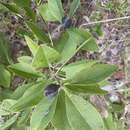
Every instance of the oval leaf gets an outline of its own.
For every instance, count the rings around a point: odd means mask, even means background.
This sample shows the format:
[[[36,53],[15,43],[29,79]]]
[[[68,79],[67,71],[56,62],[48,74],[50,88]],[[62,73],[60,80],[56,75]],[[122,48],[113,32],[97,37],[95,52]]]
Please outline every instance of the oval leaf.
[[[98,64],[95,64],[89,67],[87,67],[84,69],[83,69],[79,72],[71,79],[70,78],[69,82],[74,83],[85,84],[83,83],[87,84],[96,83],[101,81],[107,78],[115,71],[116,71],[117,67],[114,65],[105,64],[101,64],[97,63]]]
[[[44,99],[39,102],[39,103],[36,107],[33,113],[32,114],[30,125],[30,130],[41,130],[46,128],[48,124],[51,120],[52,119],[55,112],[57,98],[56,97],[51,99],[47,98],[49,97],[44,97]]]
[[[90,130],[103,130],[105,129],[103,120],[102,119],[100,115],[97,111],[89,102],[85,101],[82,97],[71,94],[67,96],[66,97],[66,103],[67,115],[70,122],[73,128],[74,126],[75,128],[75,130],[87,130],[85,129]]]
[[[47,21],[60,21],[61,22],[64,15],[64,11],[62,5],[61,0],[48,0],[48,3],[46,4],[44,4],[39,7],[39,11],[43,18]]]
[[[69,88],[71,91],[81,93],[97,94],[107,94],[107,91],[105,91],[101,89],[100,88],[98,84],[67,84],[69,85],[65,85],[65,87]]]
[[[44,81],[40,83],[38,83],[27,89],[21,98],[17,100],[17,101],[11,108],[12,111],[19,111],[29,107],[35,105],[42,99],[43,95],[43,89],[45,85],[46,82]]]
[[[66,96],[66,109],[68,120],[72,128],[72,129],[77,130],[92,130],[88,123],[77,109],[74,105],[72,101],[67,97],[69,96]]]
[[[72,130],[68,121],[67,115],[66,114],[65,99],[65,95],[64,91],[61,90],[58,96],[57,104],[56,107],[55,114],[53,118],[52,122],[54,126],[57,130]]]

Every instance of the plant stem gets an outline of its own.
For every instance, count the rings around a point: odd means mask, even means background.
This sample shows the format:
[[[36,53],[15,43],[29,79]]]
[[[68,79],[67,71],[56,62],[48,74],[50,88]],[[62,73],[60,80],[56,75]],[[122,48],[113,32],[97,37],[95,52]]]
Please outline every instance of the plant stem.
[[[80,28],[84,27],[82,26],[93,25],[101,23],[106,23],[120,20],[130,19],[130,16],[125,16],[123,17],[122,17],[110,19],[103,20],[97,21],[86,23],[81,25]]]
[[[66,65],[73,56],[86,44],[91,38],[88,39],[84,42],[77,48],[75,52],[69,59],[65,61],[57,71],[55,74],[56,76],[60,70],[65,66],[63,65]]]

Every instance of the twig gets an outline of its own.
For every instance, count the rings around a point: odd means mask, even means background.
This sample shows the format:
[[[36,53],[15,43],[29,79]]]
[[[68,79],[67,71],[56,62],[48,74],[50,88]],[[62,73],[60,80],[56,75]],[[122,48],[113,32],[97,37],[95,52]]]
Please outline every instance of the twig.
[[[106,23],[120,20],[130,19],[130,16],[126,16],[117,18],[102,20],[93,22],[86,23],[81,25],[80,28],[84,26],[97,24],[102,23]]]

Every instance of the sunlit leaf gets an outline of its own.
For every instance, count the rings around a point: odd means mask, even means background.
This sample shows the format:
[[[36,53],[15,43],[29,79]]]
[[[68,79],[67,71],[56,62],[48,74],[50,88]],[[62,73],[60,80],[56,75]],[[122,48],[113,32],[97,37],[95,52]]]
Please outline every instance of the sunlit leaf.
[[[59,93],[57,102],[55,114],[53,118],[52,122],[54,126],[57,130],[72,130],[69,124],[66,113],[65,100],[65,96],[64,91],[60,91],[60,93]]]
[[[95,64],[89,67],[87,67],[84,69],[83,69],[79,72],[73,77],[69,80],[69,82],[74,83],[82,83],[80,84],[87,83],[87,84],[96,83],[106,79],[109,76],[115,71],[116,71],[117,67],[114,65],[105,64],[101,64],[97,63],[98,64]]]
[[[17,101],[11,108],[12,111],[19,111],[32,106],[35,105],[42,99],[43,95],[43,90],[45,86],[45,82],[46,83],[44,80],[43,82],[37,83],[35,84],[31,87],[26,90],[22,97],[17,100]]]
[[[35,55],[38,47],[37,43],[35,43],[32,39],[27,36],[25,36],[25,39],[28,46],[33,56]]]
[[[20,76],[24,78],[34,78],[42,76],[42,74],[41,73],[36,71],[32,66],[26,63],[15,63],[17,64],[13,64],[9,66],[8,65],[9,70],[15,73],[15,74]]]
[[[85,129],[90,130],[104,130],[105,128],[104,123],[100,115],[97,111],[89,102],[85,101],[82,97],[71,94],[67,94],[66,97],[66,102],[67,116],[70,123],[73,129],[74,128],[76,130],[87,130]]]
[[[32,64],[33,66],[38,68],[41,67],[48,67],[49,65],[49,64],[53,63],[60,58],[60,56],[58,52],[54,49],[48,46],[44,45],[40,46],[39,47],[37,50],[36,56],[35,54],[33,61],[32,62]]]
[[[44,97],[39,103],[36,107],[32,115],[30,123],[30,130],[40,130],[45,129],[48,124],[51,120],[52,119],[55,112],[56,105],[57,99],[58,98],[54,97],[51,99],[47,98],[49,97]]]
[[[46,4],[44,4],[39,7],[39,11],[43,18],[47,21],[60,21],[60,23],[64,15],[64,11],[62,5],[61,0],[48,0],[48,3]]]
[[[8,120],[1,126],[0,127],[1,130],[7,130],[7,128],[8,128],[16,122],[18,115],[17,114],[13,116]]]

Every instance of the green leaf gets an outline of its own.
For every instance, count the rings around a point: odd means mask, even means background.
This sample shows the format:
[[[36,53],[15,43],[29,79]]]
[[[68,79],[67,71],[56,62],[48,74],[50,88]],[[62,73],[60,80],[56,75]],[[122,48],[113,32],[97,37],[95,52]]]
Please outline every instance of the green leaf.
[[[19,14],[20,13],[20,9],[19,8],[16,4],[12,3],[6,3],[0,2],[0,4],[4,5],[7,9],[15,13]]]
[[[44,49],[40,46],[39,47],[37,50],[36,54],[33,59],[32,63],[32,67],[33,66],[37,68],[44,67],[48,67],[48,62],[45,55]]]
[[[54,126],[57,130],[72,130],[68,121],[67,115],[66,114],[65,99],[65,95],[64,91],[61,90],[59,93],[56,107],[55,114],[53,118],[52,122]]]
[[[92,130],[90,126],[89,127],[88,123],[81,114],[82,113],[78,111],[70,99],[66,96],[66,107],[67,117],[70,124],[72,128],[72,129],[77,130]],[[79,101],[78,99],[77,101]],[[87,114],[87,111],[86,112]]]
[[[18,118],[17,122],[17,126],[22,126],[26,125],[26,124],[30,117],[30,115],[32,111],[32,110],[33,109],[29,108],[27,109],[22,112],[21,113],[19,117]]]
[[[57,21],[57,20],[51,13],[48,7],[48,4],[44,4],[40,6],[39,9],[39,13],[40,13],[44,20],[49,21]]]
[[[70,6],[69,17],[72,17],[76,11],[80,4],[80,0],[73,0],[73,1]]]
[[[14,1],[18,6],[23,8],[24,7],[29,7],[31,3],[31,1],[29,0],[14,0]]]
[[[36,20],[36,13],[32,10],[30,6],[28,7],[24,7],[24,9],[26,13],[26,15],[34,21]]]
[[[59,51],[61,55],[62,60],[60,61],[63,62],[69,59],[74,55],[78,44],[81,43],[80,36],[76,33],[72,31],[70,30],[72,29],[68,29],[61,37],[57,43],[56,42],[56,47],[57,51]]]
[[[10,62],[10,49],[8,41],[5,39],[7,39],[1,31],[0,33],[0,62],[4,64],[9,64]]]
[[[60,21],[61,23],[62,18],[64,15],[64,9],[63,11],[61,0],[48,0],[48,7],[51,13],[57,20],[58,21]]]
[[[33,56],[35,56],[38,46],[39,45],[35,43],[32,39],[27,36],[25,36],[25,39],[28,46]]]
[[[41,73],[36,71],[32,66],[26,63],[15,63],[17,64],[13,64],[8,66],[9,70],[15,73],[15,74],[20,76],[24,78],[33,78],[40,77],[43,75]]]
[[[32,57],[30,56],[20,56],[22,57],[18,57],[18,62],[21,62],[29,64],[32,62]]]
[[[0,105],[0,116],[4,116],[12,114],[11,113],[10,109],[12,105],[13,106],[16,102],[16,100],[9,99],[5,99],[5,101],[4,99]]]
[[[91,31],[89,32],[94,32],[99,36],[103,36],[102,24],[97,24],[89,30]]]
[[[106,118],[104,118],[104,123],[107,129],[108,130],[117,130],[117,126],[115,125],[117,125],[115,121],[113,119],[111,114]]]
[[[84,69],[83,69],[79,72],[73,77],[69,80],[68,81],[72,83],[91,84],[99,82],[109,77],[113,72],[117,70],[117,67],[114,65],[105,64],[101,64],[97,63],[98,64],[95,64],[89,67],[87,67]]]
[[[54,63],[57,59],[59,59],[60,56],[58,52],[52,48],[48,46],[44,45],[43,46],[39,46],[39,49],[38,47],[37,52],[32,62],[32,65],[37,68],[42,67],[48,67],[50,63]]]
[[[99,86],[100,85],[94,84],[68,84],[64,86],[66,87],[72,91],[75,92],[82,93],[95,94],[107,94],[107,91],[102,90]]]
[[[89,31],[84,29],[73,29],[73,31],[76,31],[74,32],[81,36],[81,40],[82,42],[81,43],[85,41],[87,41],[87,42],[82,48],[82,50],[94,51],[98,51],[99,49],[95,39]]]
[[[74,128],[76,130],[103,130],[105,129],[103,121],[100,115],[97,111],[89,102],[85,101],[82,97],[71,94],[68,94],[68,97],[66,94],[66,107],[68,119],[73,129]]]
[[[9,88],[10,86],[11,76],[10,72],[5,69],[3,65],[0,65],[0,85],[1,85],[6,88]]]
[[[59,60],[60,56],[60,54],[54,49],[48,46],[44,45],[42,47],[44,50],[45,55],[49,63],[53,63],[54,61]]]
[[[23,1],[19,0],[14,0],[14,2],[15,2],[17,6],[20,6],[18,7],[24,9],[25,12],[27,16],[33,20],[34,21],[35,21],[36,15],[36,14],[31,8],[31,1],[29,0],[21,0]]]
[[[40,101],[39,103],[36,107],[33,113],[32,114],[31,120],[30,123],[30,130],[42,130],[46,128],[48,124],[52,119],[54,115],[56,106],[57,98],[58,97],[54,97],[51,99],[47,97],[44,97],[42,101],[41,99],[41,103]]]
[[[39,7],[39,11],[42,17],[47,21],[60,21],[61,22],[64,15],[64,11],[62,5],[61,0],[48,0],[48,3],[46,4],[44,4]]]
[[[80,48],[83,49],[93,51],[97,51],[98,49],[98,47],[95,40],[91,34],[87,31],[82,29],[72,28],[70,29],[69,29],[64,33],[63,34],[57,42],[56,44],[56,48],[61,54],[62,59],[61,62],[63,62],[71,58],[75,55],[77,47],[83,44],[84,44],[83,47]]]
[[[18,86],[16,90],[15,90],[11,96],[11,99],[18,99],[23,96],[24,92],[35,84],[34,83],[33,81],[32,83],[24,84],[20,86]]]
[[[63,67],[62,70],[62,71],[66,73],[66,79],[70,79],[74,76],[79,72],[84,69],[90,67],[96,63],[98,62],[95,60],[80,60],[82,61],[77,61],[73,63],[70,63],[70,64]]]
[[[0,129],[3,130],[7,130],[7,128],[8,128],[16,122],[18,115],[15,115],[12,117],[3,124],[2,125],[1,127],[0,125]]]
[[[39,40],[46,43],[49,43],[50,41],[48,37],[45,32],[40,29],[35,23],[31,22],[26,22],[28,26],[34,34],[35,35],[36,35]]]
[[[1,88],[0,93],[0,101],[4,101],[2,100],[10,98],[13,92],[13,91],[7,88]]]
[[[46,83],[46,81],[42,81],[44,82],[37,83],[35,84],[31,87],[27,89],[21,98],[17,100],[17,101],[11,108],[12,111],[19,111],[24,109],[35,105],[42,99],[43,95],[43,89]]]

